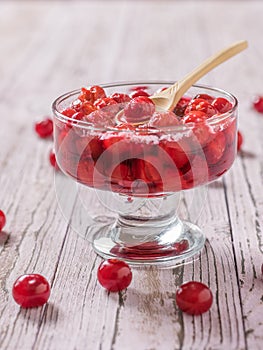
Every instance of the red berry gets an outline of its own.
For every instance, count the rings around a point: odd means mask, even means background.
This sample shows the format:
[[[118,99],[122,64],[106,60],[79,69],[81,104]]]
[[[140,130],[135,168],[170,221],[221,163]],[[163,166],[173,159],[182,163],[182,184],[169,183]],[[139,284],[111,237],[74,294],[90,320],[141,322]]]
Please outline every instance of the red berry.
[[[174,113],[170,111],[166,111],[168,112],[155,112],[149,121],[148,125],[151,127],[159,128],[160,127],[164,127],[175,126],[179,124],[179,121]]]
[[[96,110],[96,108],[92,103],[85,101],[87,102],[83,102],[80,108],[80,112],[78,112],[86,115],[87,115]],[[77,118],[76,117],[74,114],[73,118],[81,120],[82,119],[81,117]]]
[[[91,123],[96,127],[105,127],[111,125],[113,121],[112,122],[111,114],[106,112],[107,111],[100,110],[96,110],[83,118],[87,122]]]
[[[216,115],[217,111],[207,100],[199,98],[191,100],[191,101],[186,108],[185,113],[186,114],[187,114],[191,111],[199,111],[204,112],[207,116],[207,118],[212,117],[215,113]]]
[[[224,153],[226,146],[226,141],[224,133],[220,132],[218,132],[215,136],[207,145],[204,150],[205,150],[205,153],[208,164],[215,164],[220,160]]]
[[[51,166],[55,168],[57,170],[60,168],[58,167],[55,154],[53,150],[51,150],[49,154],[49,159]]]
[[[107,97],[106,96],[106,94],[103,88],[99,86],[91,86],[90,89],[91,94],[92,92],[93,98],[93,102],[97,100],[98,99]]]
[[[226,99],[221,97],[217,97],[212,103],[212,107],[213,105],[219,113],[225,113],[232,109],[232,104]]]
[[[72,117],[76,112],[76,110],[72,108],[69,107],[67,108],[61,112],[62,114],[68,117]]]
[[[243,137],[240,131],[238,131],[237,137],[238,135],[237,144],[237,151],[240,151],[241,149],[241,147],[243,143]]]
[[[253,106],[256,111],[260,113],[263,113],[263,96],[258,96],[254,99],[253,104]]]
[[[117,114],[117,113],[119,110],[119,106],[117,102],[112,98],[108,97],[103,98],[98,99],[94,102],[94,106],[98,108],[98,109],[102,109],[107,112],[113,115]]]
[[[189,98],[191,97],[183,96],[179,101],[174,109],[174,112],[177,116],[182,117],[184,114],[185,110],[189,103],[191,99]]]
[[[142,121],[146,119],[149,119],[154,112],[155,110],[155,106],[152,100],[149,98],[145,96],[134,97],[126,106],[125,105],[124,112],[127,122],[138,122]]]
[[[49,284],[46,279],[42,276],[38,274],[26,274],[28,275],[23,275],[18,278],[15,282],[13,286],[12,292],[14,300],[23,308],[29,308],[41,306],[47,302],[50,295],[50,288]]]
[[[148,86],[137,86],[130,88],[130,91],[147,90],[148,88]]]
[[[207,117],[206,113],[201,111],[197,111],[193,110],[194,111],[191,111],[184,116],[183,121],[185,123],[204,123],[207,118]]]
[[[126,262],[115,259],[108,259],[110,260],[103,261],[100,265],[98,269],[97,276],[100,284],[106,289],[111,292],[117,292],[127,288],[131,282],[132,278],[132,273],[130,268]]]
[[[6,221],[6,218],[4,213],[1,209],[0,211],[0,231],[2,230],[5,225]]]
[[[128,102],[132,99],[126,94],[120,93],[115,93],[110,96],[110,97],[118,103],[123,103]]]
[[[194,281],[189,282],[184,284],[180,286],[176,293],[176,302],[179,308],[183,311],[191,315],[199,315],[209,310],[212,304],[213,298],[211,290],[203,283]]]
[[[214,99],[215,98],[207,94],[199,94],[197,95],[193,98],[198,99],[202,99],[206,100],[211,104],[213,101]]]
[[[42,138],[46,138],[52,135],[53,131],[53,121],[49,118],[47,118],[41,121],[36,123],[35,126],[35,130],[38,135]]]
[[[144,96],[148,97],[150,96],[149,93],[145,92],[147,91],[142,90],[138,90],[134,92],[129,96],[132,98],[138,97],[140,96]]]

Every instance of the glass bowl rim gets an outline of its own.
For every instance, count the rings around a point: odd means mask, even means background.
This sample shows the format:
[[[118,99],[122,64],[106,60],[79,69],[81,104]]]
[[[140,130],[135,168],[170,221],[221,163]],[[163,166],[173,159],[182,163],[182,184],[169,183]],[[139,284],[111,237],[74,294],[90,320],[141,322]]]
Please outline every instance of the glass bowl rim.
[[[58,105],[62,102],[71,97],[80,93],[82,88],[78,88],[67,92],[63,94],[56,98],[52,104],[52,110],[57,119],[63,122],[70,122],[74,123],[74,127],[77,127],[90,129],[93,131],[103,131],[126,132],[130,132],[157,133],[161,131],[183,131],[187,130],[197,124],[193,123],[190,123],[172,126],[163,127],[159,128],[150,127],[146,128],[136,128],[132,130],[128,129],[120,129],[116,127],[112,126],[102,127],[96,127],[91,123],[86,121],[80,120],[77,121],[73,118],[66,116],[57,110]],[[236,97],[231,93],[223,89],[201,84],[193,84],[189,90],[193,87],[194,88],[203,89],[213,91],[219,94],[226,95],[231,99],[232,107],[230,110],[224,113],[217,114],[211,117],[206,120],[206,125],[215,125],[223,121],[232,115],[232,113],[236,110],[238,105],[238,101]],[[109,88],[121,86],[126,86],[161,85],[171,85],[175,83],[175,81],[156,80],[152,81],[146,81],[133,81],[115,82],[102,84],[98,85],[103,88]]]

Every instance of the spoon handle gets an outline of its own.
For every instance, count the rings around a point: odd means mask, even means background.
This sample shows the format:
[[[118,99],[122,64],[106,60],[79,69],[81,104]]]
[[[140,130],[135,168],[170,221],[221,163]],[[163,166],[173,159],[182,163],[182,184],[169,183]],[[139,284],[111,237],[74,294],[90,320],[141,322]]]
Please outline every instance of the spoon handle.
[[[185,92],[197,81],[211,70],[238,53],[245,49],[248,45],[247,41],[239,41],[234,43],[226,48],[218,52],[207,59],[201,64],[189,73],[182,79],[177,82],[173,85],[156,96],[157,98],[161,97],[165,97],[170,99],[170,104],[168,107],[169,110],[173,110],[176,105]]]

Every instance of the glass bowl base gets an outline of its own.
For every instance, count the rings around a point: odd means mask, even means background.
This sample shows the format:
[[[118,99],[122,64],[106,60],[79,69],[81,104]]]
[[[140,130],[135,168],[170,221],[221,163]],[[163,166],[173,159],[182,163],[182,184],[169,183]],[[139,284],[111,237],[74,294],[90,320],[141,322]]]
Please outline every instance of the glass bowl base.
[[[186,259],[191,258],[200,252],[204,245],[205,241],[205,237],[199,227],[187,221],[175,220],[164,228],[164,227],[159,228],[158,239],[152,240],[144,236],[145,240],[135,243],[135,241],[127,241],[126,243],[116,240],[116,236],[121,237],[126,237],[128,231],[130,237],[134,237],[132,230],[138,235],[138,231],[146,229],[143,227],[124,227],[117,222],[113,225],[106,226],[94,235],[93,240],[93,248],[97,254],[106,259],[113,258],[125,261],[131,265],[154,265],[164,267],[174,266],[183,263]],[[176,239],[168,241],[163,239],[163,237],[173,237]],[[156,235],[157,226],[154,229]]]

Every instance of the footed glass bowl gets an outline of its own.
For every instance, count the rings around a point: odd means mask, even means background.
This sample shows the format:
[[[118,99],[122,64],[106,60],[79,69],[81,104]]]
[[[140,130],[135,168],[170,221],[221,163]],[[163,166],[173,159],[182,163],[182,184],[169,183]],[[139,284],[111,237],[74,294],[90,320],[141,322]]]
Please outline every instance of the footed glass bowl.
[[[96,233],[92,238],[93,247],[98,254],[105,258],[118,258],[134,264],[166,264],[170,262],[176,263],[196,254],[202,249],[205,239],[203,233],[195,224],[181,220],[177,217],[178,194],[183,191],[207,184],[223,175],[232,165],[236,156],[237,116],[237,101],[234,96],[220,89],[196,85],[192,87],[179,102],[174,111],[156,111],[146,96],[172,84],[168,82],[136,82],[112,84],[72,91],[57,98],[53,103],[55,151],[58,164],[62,171],[76,181],[92,188],[103,198],[103,193],[116,194],[104,204],[110,206],[119,212],[115,223],[107,228]],[[137,97],[131,100],[130,95]]]

